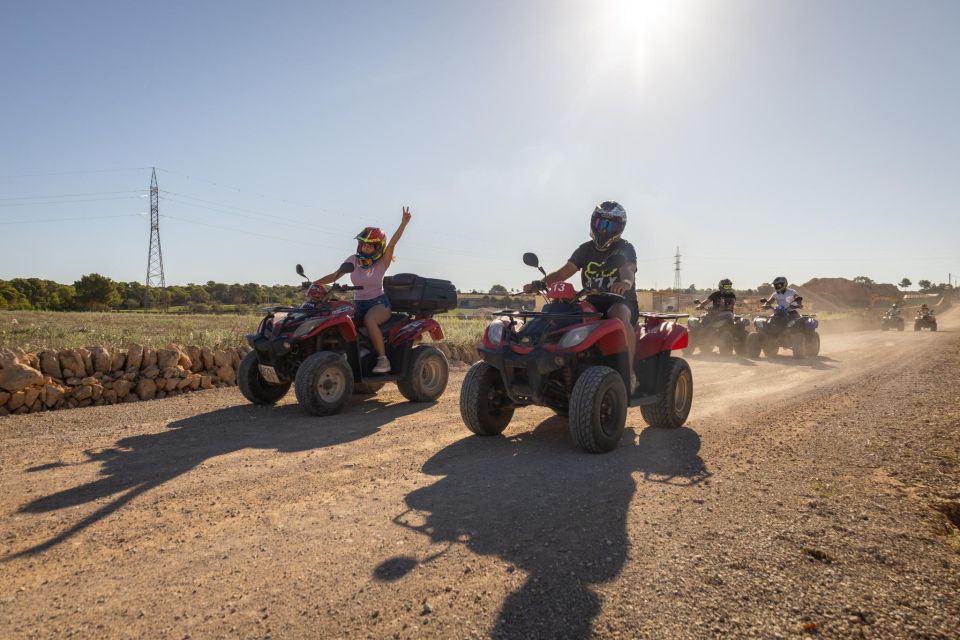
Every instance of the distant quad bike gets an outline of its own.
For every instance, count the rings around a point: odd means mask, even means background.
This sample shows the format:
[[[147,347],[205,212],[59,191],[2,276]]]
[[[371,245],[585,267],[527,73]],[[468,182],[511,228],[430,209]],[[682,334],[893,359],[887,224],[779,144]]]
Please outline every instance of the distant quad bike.
[[[819,323],[814,314],[792,317],[791,310],[802,308],[800,304],[794,303],[786,307],[778,305],[770,316],[759,316],[754,319],[755,332],[748,334],[746,344],[747,357],[758,358],[762,352],[767,357],[777,354],[780,348],[791,350],[794,358],[800,359],[818,356],[820,349],[820,337],[817,330]],[[767,309],[772,308],[766,304]]]
[[[622,296],[588,288],[577,293],[572,285],[562,282],[549,286],[542,312],[505,310],[485,330],[480,351],[483,359],[470,368],[461,387],[460,408],[465,425],[478,436],[494,436],[503,433],[517,408],[531,405],[546,406],[569,418],[569,431],[575,443],[588,452],[608,452],[617,446],[624,430],[628,406],[639,406],[644,419],[654,427],[675,428],[684,424],[692,407],[693,383],[690,367],[683,359],[671,356],[671,351],[687,347],[687,328],[672,321],[687,314],[642,314],[644,321],[636,336],[636,354],[632,367],[637,379],[636,387],[630,390],[630,370],[624,326],[618,319],[605,319],[585,298],[590,295]],[[604,271],[621,266],[624,258],[614,255],[604,266]],[[540,269],[537,256],[527,252],[523,262]]]
[[[448,360],[437,348],[420,343],[426,333],[436,340],[444,339],[442,328],[431,316],[456,307],[457,292],[451,282],[406,274],[384,278],[384,288],[393,308],[392,317],[381,326],[388,358],[394,368],[387,374],[372,374],[377,358],[364,328],[355,322],[353,302],[334,298],[336,293],[359,290],[363,287],[333,285],[328,288],[305,282],[308,301],[299,307],[269,307],[256,333],[246,337],[253,350],[244,357],[238,369],[238,385],[245,398],[256,404],[273,404],[280,400],[293,384],[298,402],[309,413],[322,416],[339,413],[352,394],[374,394],[388,382],[395,382],[404,398],[416,402],[434,401],[444,392],[448,379]],[[345,262],[339,270],[348,274],[355,267]],[[297,273],[306,278],[301,265],[297,265]]]
[[[920,331],[924,329],[928,329],[933,332],[937,332],[937,319],[932,311],[923,312],[922,311],[917,313],[914,322],[914,331]]]
[[[749,319],[727,312],[717,312],[710,311],[699,317],[690,317],[688,321],[689,345],[684,351],[684,355],[693,355],[698,347],[702,353],[710,353],[716,345],[720,356],[728,356],[732,354],[745,354],[749,323]],[[694,300],[694,304],[698,306],[702,303],[698,300]]]
[[[886,331],[891,330],[904,331],[905,327],[905,323],[903,319],[900,315],[892,315],[888,312],[881,317],[880,322],[881,330]]]

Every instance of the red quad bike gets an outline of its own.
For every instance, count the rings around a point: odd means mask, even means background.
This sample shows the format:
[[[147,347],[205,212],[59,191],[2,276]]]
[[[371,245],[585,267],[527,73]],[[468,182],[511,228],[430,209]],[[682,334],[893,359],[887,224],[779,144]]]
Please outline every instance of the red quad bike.
[[[388,374],[372,374],[377,358],[364,328],[355,322],[353,302],[335,299],[335,293],[358,290],[363,287],[333,285],[328,288],[304,282],[308,301],[299,307],[268,307],[256,333],[246,337],[253,350],[244,357],[238,370],[238,385],[245,398],[256,404],[273,404],[280,400],[293,384],[299,404],[312,415],[330,415],[340,411],[352,394],[374,394],[387,382],[395,382],[403,396],[414,402],[431,402],[444,393],[448,379],[448,360],[437,348],[420,343],[425,333],[435,340],[443,340],[443,329],[431,316],[456,307],[456,290],[449,281],[423,278],[410,273],[384,278],[384,287],[393,307],[391,318],[381,326],[387,354],[393,367]],[[353,264],[343,263],[340,270],[346,274],[353,270]],[[302,266],[297,264],[297,273],[306,278]]]
[[[483,359],[470,368],[461,386],[460,413],[468,429],[480,436],[501,435],[518,407],[533,405],[546,406],[569,417],[569,430],[574,441],[587,452],[608,452],[617,446],[624,430],[628,406],[639,406],[644,419],[654,427],[675,428],[684,424],[692,405],[693,385],[691,370],[683,359],[671,356],[672,351],[687,347],[687,328],[672,321],[687,314],[641,314],[644,320],[637,333],[635,361],[631,364],[638,382],[630,392],[630,368],[624,327],[618,319],[605,319],[585,298],[591,295],[623,296],[589,288],[578,292],[566,282],[551,285],[546,292],[546,303],[541,312],[505,310],[497,313],[501,318],[492,322],[485,331],[480,351]],[[603,266],[605,272],[623,264],[622,256],[614,255]],[[529,252],[522,257],[527,265],[540,268],[537,256]]]

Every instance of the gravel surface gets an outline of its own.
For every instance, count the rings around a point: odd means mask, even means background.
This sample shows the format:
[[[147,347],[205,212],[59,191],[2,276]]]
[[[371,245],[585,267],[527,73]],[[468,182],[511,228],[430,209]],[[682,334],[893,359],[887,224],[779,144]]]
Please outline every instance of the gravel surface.
[[[519,410],[502,438],[471,437],[459,418],[458,394],[465,367],[455,365],[446,395],[435,405],[407,404],[392,386],[330,418],[307,417],[289,396],[276,408],[251,407],[235,389],[222,389],[157,401],[0,418],[0,638],[197,638],[382,637],[627,638],[780,637],[957,638],[960,625],[960,323],[960,312],[944,313],[938,334],[869,331],[824,335],[821,358],[808,362],[699,356],[690,359],[695,381],[694,409],[686,427],[671,431],[646,428],[636,408],[628,413],[628,430],[619,448],[607,455],[586,455],[572,446],[564,420],[541,408]]]

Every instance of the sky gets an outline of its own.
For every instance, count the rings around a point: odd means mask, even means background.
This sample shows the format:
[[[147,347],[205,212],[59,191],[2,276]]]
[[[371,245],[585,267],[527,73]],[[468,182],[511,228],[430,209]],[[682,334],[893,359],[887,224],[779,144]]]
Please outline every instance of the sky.
[[[708,287],[727,276],[744,289],[783,275],[796,284],[817,277],[869,277],[882,282],[941,280],[960,275],[960,3],[949,0],[911,3],[886,0],[649,0],[524,0],[369,2],[57,2],[40,0],[0,5],[0,278],[39,277],[70,283],[93,271],[124,282],[145,280],[149,239],[149,180],[156,166],[160,193],[160,231],[167,284],[222,282],[297,283],[296,262],[314,278],[330,272],[357,248],[352,238],[368,224],[393,234],[405,204],[413,213],[391,270],[450,279],[461,289],[518,288],[538,275],[520,261],[523,251],[536,252],[548,270],[557,269],[588,236],[590,212],[599,201],[617,199],[629,213],[626,233],[638,251],[638,287],[671,287],[679,246],[682,286]]]

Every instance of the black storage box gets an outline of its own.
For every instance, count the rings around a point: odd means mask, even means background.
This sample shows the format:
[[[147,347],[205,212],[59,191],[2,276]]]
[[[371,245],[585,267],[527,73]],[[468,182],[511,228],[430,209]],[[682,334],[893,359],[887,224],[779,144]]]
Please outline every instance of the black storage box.
[[[451,310],[457,307],[457,292],[452,282],[447,280],[421,277],[414,274],[398,274],[385,277],[383,281],[384,290],[394,311],[416,314],[422,314],[426,313],[435,314]]]

